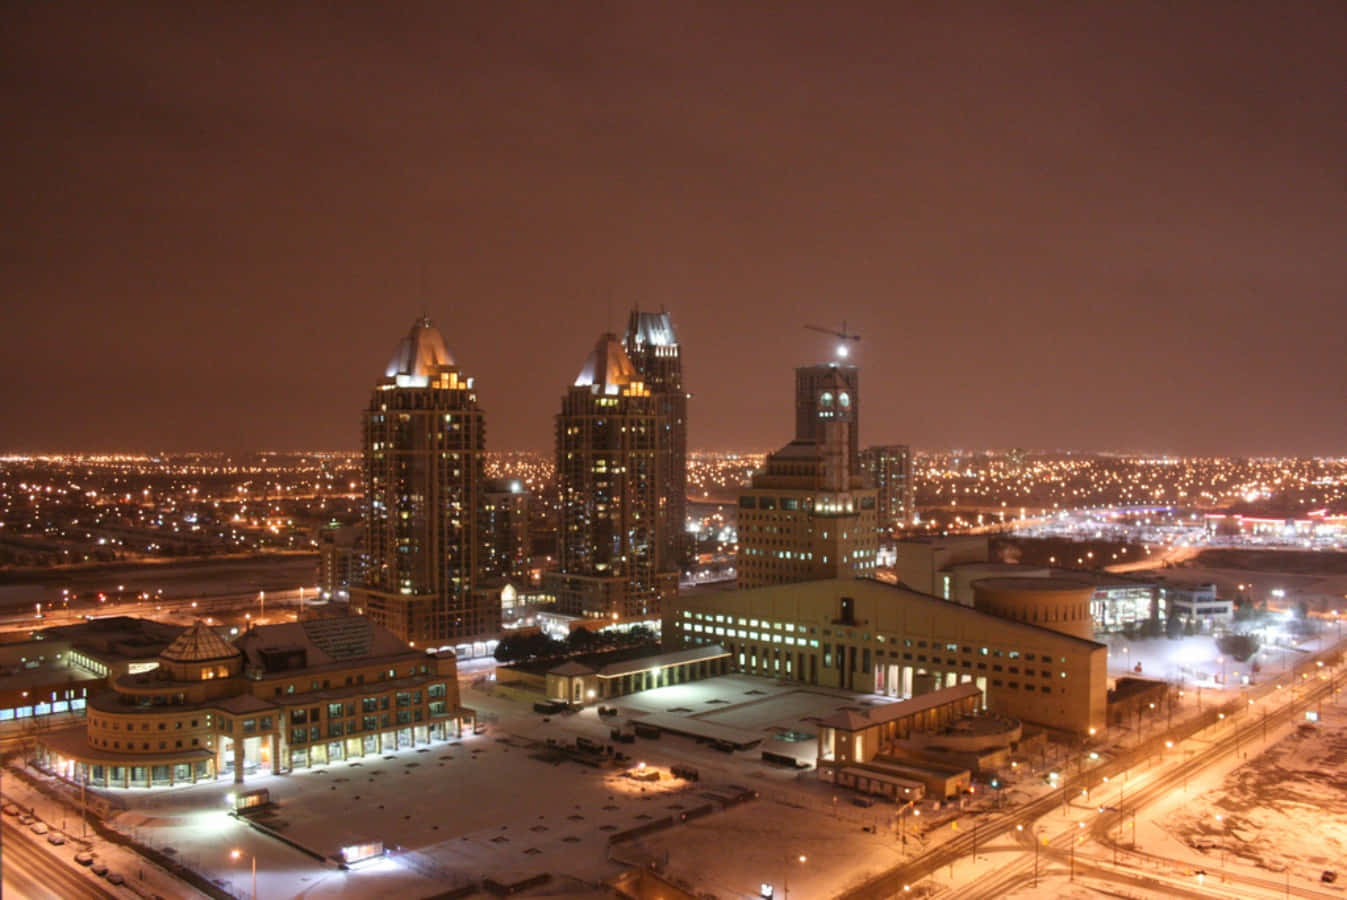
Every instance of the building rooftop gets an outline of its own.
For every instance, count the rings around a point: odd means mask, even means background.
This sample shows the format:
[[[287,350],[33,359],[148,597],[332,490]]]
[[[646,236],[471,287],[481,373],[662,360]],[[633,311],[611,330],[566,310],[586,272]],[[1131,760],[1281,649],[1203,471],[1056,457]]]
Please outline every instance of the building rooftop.
[[[917,696],[910,699],[876,706],[863,711],[843,710],[820,720],[819,725],[849,731],[859,731],[869,727],[900,719],[964,699],[981,696],[981,690],[973,683],[968,682]]]
[[[979,579],[973,582],[973,587],[994,590],[1027,591],[1072,591],[1076,592],[1093,589],[1093,585],[1085,580],[1054,575],[1046,576],[1012,577],[1008,576]]]
[[[264,671],[290,671],[296,668],[310,668],[348,661],[418,653],[389,631],[359,614],[253,627],[235,640],[236,652],[242,652],[248,665],[262,667]],[[302,653],[303,661],[295,660],[289,654]],[[285,660],[285,664],[278,667],[278,660]]]
[[[93,619],[73,625],[56,626],[42,630],[35,635],[38,640],[68,641],[72,647],[106,662],[155,659],[184,631],[182,627],[129,616],[117,616]]]
[[[658,313],[633,310],[630,316],[626,338],[638,347],[643,345],[664,346],[677,346],[677,338],[670,314],[662,310]]]
[[[453,367],[455,363],[448,351],[441,334],[428,317],[423,316],[415,322],[408,335],[400,341],[396,350],[385,371],[385,376],[392,379],[399,375],[423,379],[443,369]]]
[[[574,382],[574,387],[594,387],[616,389],[641,379],[633,364],[615,334],[611,332],[605,332],[599,338]]]
[[[684,663],[715,659],[731,655],[720,644],[712,644],[648,657],[610,664],[599,670],[598,676],[608,678],[621,676]]]
[[[236,658],[241,652],[203,622],[199,620],[182,633],[165,649],[159,654],[162,659],[177,662],[203,662]]]
[[[1069,641],[1097,649],[1106,647],[1102,643],[1035,624],[1002,617],[899,584],[892,584],[869,578],[830,578],[751,588],[738,588],[721,594],[682,592],[679,597],[679,605],[686,608],[711,607],[724,595],[752,598],[755,604],[762,597],[765,606],[781,604],[780,608],[816,607],[821,596],[827,596],[835,603],[845,596],[886,606],[899,605],[918,615],[925,609],[956,608],[960,619],[991,624],[1004,633],[1028,632],[1038,634],[1056,641]],[[1010,585],[1022,585],[1023,579],[1008,579]],[[1084,589],[1090,586],[1082,584],[1076,587]]]

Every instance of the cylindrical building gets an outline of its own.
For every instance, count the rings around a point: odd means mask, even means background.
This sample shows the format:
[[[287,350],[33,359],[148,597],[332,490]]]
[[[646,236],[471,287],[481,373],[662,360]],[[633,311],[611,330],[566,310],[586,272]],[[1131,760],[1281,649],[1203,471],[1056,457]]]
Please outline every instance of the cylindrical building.
[[[1038,625],[1071,635],[1093,640],[1094,632],[1090,606],[1094,590],[1091,584],[1060,576],[1046,577],[992,577],[973,582],[974,608],[980,611],[1029,624]]]

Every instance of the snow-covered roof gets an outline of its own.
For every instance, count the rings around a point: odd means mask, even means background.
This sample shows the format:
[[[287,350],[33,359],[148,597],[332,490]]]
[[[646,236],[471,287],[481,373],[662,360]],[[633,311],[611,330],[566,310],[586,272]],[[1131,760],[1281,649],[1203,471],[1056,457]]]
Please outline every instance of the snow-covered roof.
[[[663,654],[614,663],[603,667],[598,673],[600,677],[611,678],[691,662],[696,662],[730,656],[729,652],[717,643]]]
[[[570,660],[549,670],[546,674],[553,675],[571,677],[572,676],[582,676],[595,674],[596,669],[573,660]]]
[[[903,718],[961,700],[982,695],[980,690],[974,683],[968,682],[901,701],[877,706],[864,711],[842,710],[821,720],[820,726],[849,731],[860,731],[873,726]]]

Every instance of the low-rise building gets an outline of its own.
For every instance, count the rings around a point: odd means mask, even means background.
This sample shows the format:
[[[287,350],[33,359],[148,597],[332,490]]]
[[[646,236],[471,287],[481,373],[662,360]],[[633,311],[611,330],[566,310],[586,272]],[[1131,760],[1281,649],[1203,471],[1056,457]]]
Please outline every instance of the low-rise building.
[[[989,562],[989,541],[985,535],[915,536],[897,541],[895,547],[894,573],[900,583],[913,590],[950,600],[956,600],[954,568],[958,565]]]
[[[201,622],[185,630],[159,654],[157,668],[108,679],[108,689],[88,699],[85,723],[41,735],[38,759],[62,776],[104,787],[149,787],[197,781],[230,773],[241,784],[247,771],[275,773],[454,738],[474,724],[474,713],[460,706],[455,657],[449,652],[432,653],[412,649],[385,629],[358,615],[253,627],[231,643]]]
[[[576,706],[646,690],[691,682],[724,674],[728,669],[730,653],[718,645],[707,645],[661,654],[630,659],[596,667],[574,660],[569,660],[546,672],[546,697]]]
[[[904,698],[971,681],[982,692],[989,710],[1078,735],[1105,728],[1107,647],[1103,644],[1036,624],[1004,618],[902,587],[867,579],[834,579],[680,597],[677,606],[666,612],[663,632],[666,647],[675,648],[719,644],[730,652],[734,670],[809,684]]]
[[[1168,612],[1169,617],[1190,621],[1208,631],[1213,625],[1228,622],[1233,618],[1233,600],[1218,598],[1216,585],[1211,583],[1194,583],[1159,577],[1156,582],[1159,601]]]

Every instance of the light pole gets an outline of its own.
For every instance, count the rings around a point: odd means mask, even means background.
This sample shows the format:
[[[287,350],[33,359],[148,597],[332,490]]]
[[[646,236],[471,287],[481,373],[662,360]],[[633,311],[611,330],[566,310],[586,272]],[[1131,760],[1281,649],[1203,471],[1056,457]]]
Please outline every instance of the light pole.
[[[783,895],[788,900],[789,896],[789,873],[790,867],[788,863],[783,881]],[[802,864],[807,862],[807,856],[802,854],[797,857],[798,862]],[[254,894],[254,900],[255,900],[255,892]]]
[[[252,900],[257,900],[257,887],[256,856],[248,852],[251,862],[251,896]],[[237,861],[245,852],[238,849],[233,849],[230,854],[231,859]]]
[[[1039,869],[1039,836],[1037,831],[1031,826],[1029,834],[1033,840],[1035,852],[1034,859],[1034,868],[1033,887],[1037,888],[1037,884]],[[1022,832],[1024,828],[1023,824],[1016,824],[1016,830]]]

